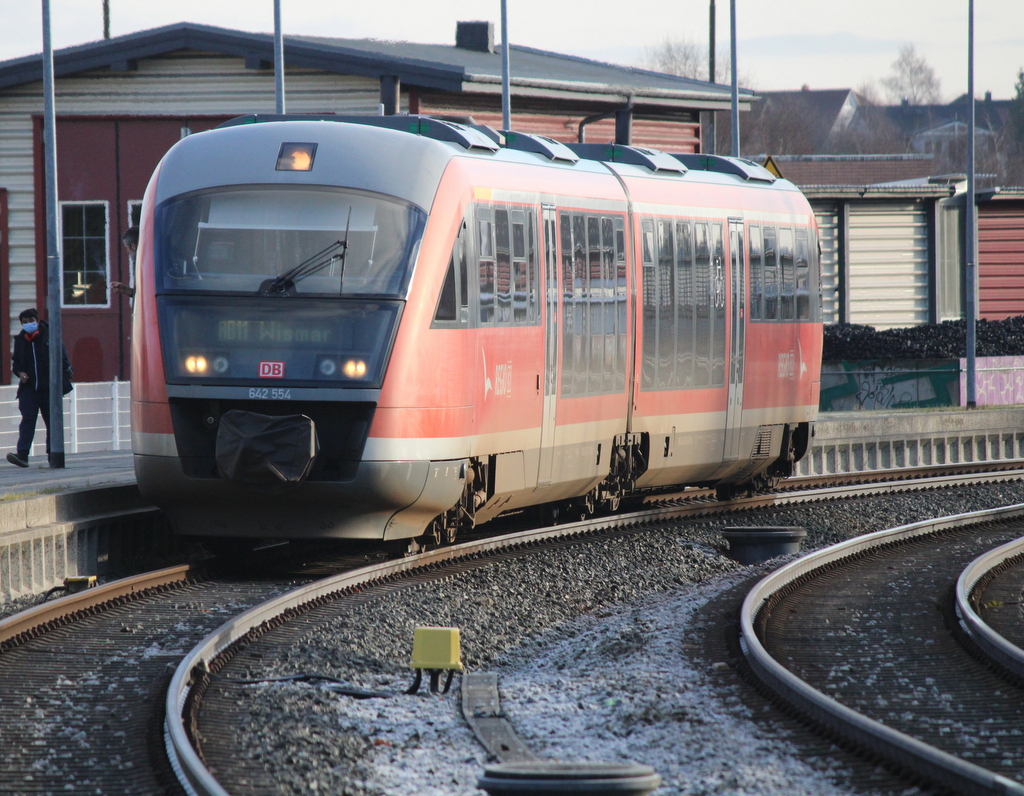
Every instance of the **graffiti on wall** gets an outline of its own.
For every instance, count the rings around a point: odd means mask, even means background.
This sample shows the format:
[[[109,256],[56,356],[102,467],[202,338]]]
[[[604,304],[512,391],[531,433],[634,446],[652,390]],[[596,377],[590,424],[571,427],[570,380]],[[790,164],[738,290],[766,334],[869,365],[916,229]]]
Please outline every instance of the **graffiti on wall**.
[[[856,411],[880,409],[937,407],[959,405],[961,368],[957,360],[924,360],[920,361],[876,360],[875,361],[827,362],[822,364],[820,402],[820,411]]]
[[[1024,404],[1024,357],[1010,356],[1006,357],[977,357],[975,361],[976,371],[976,402],[978,406],[987,405],[1001,405]],[[961,398],[960,405],[966,405],[967,388],[966,379],[966,359],[960,359],[960,390]]]

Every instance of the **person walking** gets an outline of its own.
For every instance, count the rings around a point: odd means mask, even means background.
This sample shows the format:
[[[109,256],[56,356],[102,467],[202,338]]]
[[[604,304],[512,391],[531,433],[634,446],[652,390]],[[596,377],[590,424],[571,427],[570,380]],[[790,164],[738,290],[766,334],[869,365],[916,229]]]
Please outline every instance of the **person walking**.
[[[7,461],[19,467],[29,467],[28,461],[36,426],[37,415],[41,414],[46,428],[46,452],[50,453],[49,424],[50,417],[49,374],[49,328],[45,321],[40,320],[36,308],[29,308],[20,313],[19,320],[22,324],[22,331],[15,337],[12,368],[19,381],[17,396],[21,420],[16,452],[6,454]],[[62,392],[65,396],[72,390],[72,368],[65,348],[63,354]]]

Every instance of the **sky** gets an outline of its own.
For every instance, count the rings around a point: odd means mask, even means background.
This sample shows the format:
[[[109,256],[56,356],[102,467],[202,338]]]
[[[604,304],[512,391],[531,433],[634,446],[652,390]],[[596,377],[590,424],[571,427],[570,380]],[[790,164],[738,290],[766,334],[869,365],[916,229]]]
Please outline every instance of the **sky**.
[[[739,73],[746,86],[759,90],[856,88],[887,76],[901,46],[910,43],[935,71],[945,102],[966,92],[968,0],[736,0]],[[511,43],[630,65],[641,65],[646,51],[668,38],[706,43],[710,0],[632,0],[624,7],[605,0],[507,0]],[[500,40],[500,0],[374,0],[348,3],[324,0],[281,0],[283,33],[453,44],[457,20],[493,20]],[[169,2],[110,0],[112,37],[183,21],[258,32],[273,32],[273,0],[176,0]],[[1024,65],[1024,0],[978,0],[975,4],[975,96],[991,91],[995,99],[1012,98],[1017,74]],[[41,3],[0,0],[0,61],[41,52]],[[50,0],[53,44],[56,49],[102,39],[102,0]],[[717,0],[718,64],[728,60],[729,0]]]

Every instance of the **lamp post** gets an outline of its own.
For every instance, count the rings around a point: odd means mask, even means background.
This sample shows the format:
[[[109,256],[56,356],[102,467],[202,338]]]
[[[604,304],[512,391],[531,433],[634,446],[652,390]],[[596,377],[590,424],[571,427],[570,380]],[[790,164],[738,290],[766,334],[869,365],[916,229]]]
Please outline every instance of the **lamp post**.
[[[978,281],[977,270],[976,210],[975,197],[975,111],[974,88],[974,0],[969,0],[968,47],[968,98],[970,109],[967,148],[967,189],[965,223],[965,233],[966,261],[965,265],[966,297],[966,405],[970,410],[977,407],[976,386],[976,334]]]
[[[49,0],[42,0],[44,112],[43,119],[46,214],[47,309],[49,328],[49,432],[50,448],[48,459],[51,468],[58,469],[65,467],[63,409],[63,355],[61,309],[62,286],[61,273],[61,243],[58,233],[57,167],[54,98],[54,81]]]
[[[731,153],[733,157],[740,157],[740,131],[738,111],[738,91],[736,14],[736,0],[730,0],[730,27],[731,49],[731,103],[732,125],[732,148]]]
[[[716,37],[715,0],[710,0],[709,15],[709,46],[708,79],[713,85],[716,81]],[[716,112],[712,109],[708,114],[708,128],[709,138],[706,150],[708,154],[716,154]]]
[[[284,60],[283,39],[281,28],[281,0],[274,0],[274,49],[276,114],[281,115],[285,114]]]
[[[509,44],[507,20],[507,0],[501,0],[502,57],[502,122],[504,130],[511,130],[510,96],[510,77]]]

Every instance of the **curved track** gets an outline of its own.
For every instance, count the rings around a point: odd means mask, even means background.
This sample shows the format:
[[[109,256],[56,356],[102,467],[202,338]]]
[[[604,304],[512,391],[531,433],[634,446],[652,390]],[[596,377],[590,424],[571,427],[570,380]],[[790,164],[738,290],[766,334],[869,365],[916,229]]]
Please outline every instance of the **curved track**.
[[[217,651],[241,633],[234,621],[214,630],[223,619],[299,582],[189,583],[189,569],[180,568],[146,583],[133,579],[53,602],[0,623],[0,763],[6,777],[0,778],[0,793],[39,793],[60,790],[70,781],[88,784],[103,793],[178,793],[179,785],[168,781],[161,732],[152,721],[163,718],[162,690],[170,675],[166,668],[205,634]],[[647,522],[852,495],[853,487],[807,494],[743,499],[724,505],[710,499],[663,505],[632,514],[517,534],[513,538],[484,540],[389,563],[372,578],[389,578],[417,566],[429,568],[444,560],[462,559],[461,567],[475,567],[473,556],[505,546],[516,556],[524,546],[554,535],[572,538],[583,533],[621,532],[627,524],[640,531]],[[180,685],[193,678],[201,682],[214,654],[200,655],[186,661]],[[344,575],[318,583],[316,589],[350,591],[356,586]],[[258,625],[275,614],[262,608],[250,617]],[[899,485],[881,484],[867,490],[875,493],[899,490]],[[184,699],[181,692],[171,691],[175,713]],[[355,565],[350,561],[317,571],[338,571]],[[288,595],[294,609],[309,596]],[[188,757],[188,732],[181,733],[186,740],[180,758]]]
[[[962,646],[954,606],[954,587],[965,566],[981,552],[1020,536],[1024,527],[1024,505],[913,525],[869,535],[805,557],[764,578],[746,598],[741,616],[742,643],[750,665],[765,683],[821,726],[895,764],[958,793],[1024,794],[1024,753],[1020,729],[1024,724],[1024,691]]]

